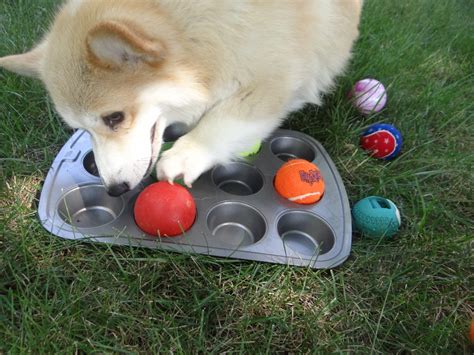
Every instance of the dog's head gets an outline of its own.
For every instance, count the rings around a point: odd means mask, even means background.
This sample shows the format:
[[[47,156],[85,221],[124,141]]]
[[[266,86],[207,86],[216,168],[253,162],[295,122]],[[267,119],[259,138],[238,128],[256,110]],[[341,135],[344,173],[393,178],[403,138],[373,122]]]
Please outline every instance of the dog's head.
[[[204,90],[198,83],[202,81],[196,77],[196,69],[182,56],[182,48],[178,47],[178,34],[166,21],[166,16],[150,1],[96,1],[70,0],[59,12],[50,30],[38,46],[28,53],[0,58],[0,66],[15,72],[42,79],[58,112],[69,126],[86,130],[91,134],[96,162],[101,178],[111,195],[119,195],[135,187],[150,171],[157,159],[165,126],[169,123],[164,119],[166,110],[190,104],[194,100],[202,100]]]

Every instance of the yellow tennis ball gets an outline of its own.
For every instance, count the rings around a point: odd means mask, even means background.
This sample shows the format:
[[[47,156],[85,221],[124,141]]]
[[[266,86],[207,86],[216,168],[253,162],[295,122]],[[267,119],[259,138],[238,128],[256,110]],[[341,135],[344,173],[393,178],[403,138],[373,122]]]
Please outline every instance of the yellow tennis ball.
[[[322,198],[325,188],[325,183],[318,167],[314,164],[303,159],[295,159],[287,162],[277,171],[274,182],[274,187],[279,194],[290,201],[300,204],[309,204],[317,202]]]
[[[260,151],[261,147],[261,142],[259,141],[256,143],[250,148],[246,151],[239,154],[240,157],[248,157],[256,154]]]

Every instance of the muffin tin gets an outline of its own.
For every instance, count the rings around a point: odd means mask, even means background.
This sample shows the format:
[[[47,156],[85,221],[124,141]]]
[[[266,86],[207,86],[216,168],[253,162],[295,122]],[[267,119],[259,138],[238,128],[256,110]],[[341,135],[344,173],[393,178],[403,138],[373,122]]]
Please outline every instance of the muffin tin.
[[[54,161],[44,183],[40,198],[38,212],[40,221],[46,230],[61,238],[160,249],[183,252],[319,268],[332,268],[344,262],[350,254],[352,233],[349,202],[341,179],[332,161],[322,146],[311,137],[296,131],[278,130],[264,142],[258,154],[224,165],[220,165],[203,174],[194,184],[190,191],[196,201],[197,213],[196,221],[190,230],[177,237],[156,237],[145,234],[135,224],[133,214],[134,201],[143,188],[153,182],[154,178],[147,178],[136,188],[119,197],[109,196],[101,182],[95,164],[90,137],[86,131],[77,130],[63,147]],[[273,187],[274,174],[285,161],[293,158],[302,158],[313,162],[318,166],[325,181],[326,191],[320,202],[312,205],[300,205],[286,200],[277,194]],[[168,127],[164,137],[166,142],[174,141],[187,130],[180,124]]]

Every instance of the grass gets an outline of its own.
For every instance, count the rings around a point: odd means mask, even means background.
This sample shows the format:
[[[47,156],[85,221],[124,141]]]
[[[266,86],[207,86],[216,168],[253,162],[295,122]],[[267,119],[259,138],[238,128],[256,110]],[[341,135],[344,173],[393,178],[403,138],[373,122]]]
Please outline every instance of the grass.
[[[129,248],[87,244],[61,240],[46,233],[37,220],[34,201],[54,156],[70,135],[54,112],[42,86],[34,81],[0,71],[0,147],[1,151],[0,250],[0,352],[24,353],[82,352],[253,352],[460,353],[470,353],[466,334],[473,312],[472,242],[474,234],[473,180],[474,78],[474,9],[470,0],[410,1],[366,0],[360,35],[350,67],[322,108],[308,107],[291,115],[285,125],[312,135],[322,142],[338,166],[352,203],[370,194],[383,195],[395,201],[402,211],[403,227],[394,240],[371,240],[354,235],[352,255],[345,264],[333,270],[318,270]],[[50,0],[3,0],[0,4],[0,55],[27,50],[46,29],[57,2]],[[379,121],[394,123],[403,133],[405,144],[402,155],[390,164],[369,159],[357,146],[358,136],[368,124]],[[389,87],[389,104],[381,114],[362,118],[348,105],[345,94],[355,80],[368,76],[377,78]]]

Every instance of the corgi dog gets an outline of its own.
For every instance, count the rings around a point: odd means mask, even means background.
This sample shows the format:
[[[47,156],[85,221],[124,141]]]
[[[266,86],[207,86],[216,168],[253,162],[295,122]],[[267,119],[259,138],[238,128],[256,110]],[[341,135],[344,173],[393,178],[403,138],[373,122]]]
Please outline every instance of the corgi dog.
[[[291,111],[299,109],[306,103],[321,104],[321,95],[330,89],[337,75],[342,73],[350,57],[353,44],[357,37],[362,0],[68,0],[60,7],[48,32],[30,52],[0,58],[0,67],[20,74],[38,78],[44,83],[57,111],[68,126],[90,132],[99,174],[110,195],[118,196],[134,188],[155,166],[158,179],[172,181],[180,176],[189,187],[204,172],[217,164],[225,163],[271,134]],[[191,129],[158,159],[165,127],[177,122],[185,124]]]

